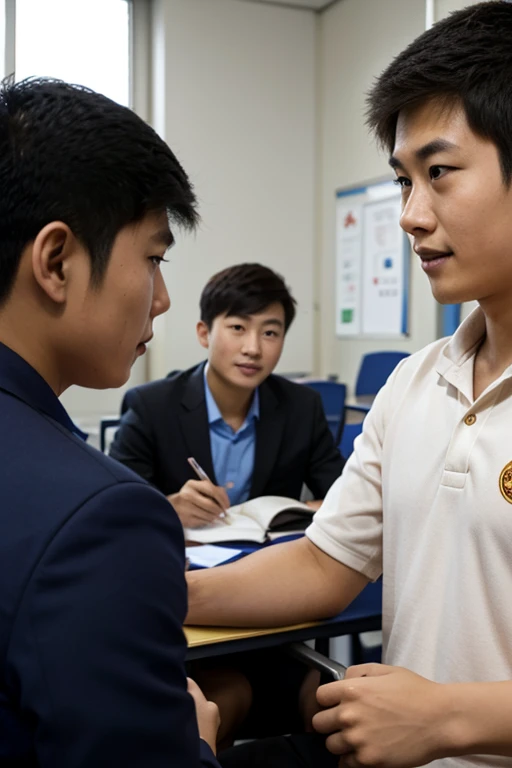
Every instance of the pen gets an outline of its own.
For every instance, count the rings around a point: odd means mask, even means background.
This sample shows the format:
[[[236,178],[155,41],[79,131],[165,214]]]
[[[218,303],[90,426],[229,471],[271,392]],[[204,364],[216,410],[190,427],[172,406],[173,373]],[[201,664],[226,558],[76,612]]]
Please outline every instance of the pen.
[[[195,459],[194,457],[189,457],[187,460],[190,465],[193,469],[200,480],[204,480],[211,481],[207,474],[204,470]],[[229,524],[226,511],[223,508],[220,516],[225,523]]]
[[[187,459],[188,462],[195,472],[199,479],[204,480],[211,482],[207,474],[204,470],[192,456]]]

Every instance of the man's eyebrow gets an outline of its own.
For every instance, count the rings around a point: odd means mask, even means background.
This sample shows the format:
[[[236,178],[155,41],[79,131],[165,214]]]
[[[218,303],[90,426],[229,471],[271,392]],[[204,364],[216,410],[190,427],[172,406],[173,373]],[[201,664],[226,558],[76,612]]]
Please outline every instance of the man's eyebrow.
[[[164,245],[169,248],[175,244],[174,237],[172,233],[169,229],[165,228],[165,229],[160,230],[151,235],[150,239],[152,243],[160,245]]]
[[[454,149],[458,149],[459,146],[445,139],[437,138],[424,145],[415,151],[414,155],[418,160],[423,161],[435,154],[444,151],[450,151]],[[394,169],[403,167],[402,163],[397,157],[392,155],[389,159],[389,165]]]
[[[283,327],[284,324],[280,319],[276,318],[270,318],[266,320],[265,320],[263,324],[264,325],[275,325],[281,327]]]

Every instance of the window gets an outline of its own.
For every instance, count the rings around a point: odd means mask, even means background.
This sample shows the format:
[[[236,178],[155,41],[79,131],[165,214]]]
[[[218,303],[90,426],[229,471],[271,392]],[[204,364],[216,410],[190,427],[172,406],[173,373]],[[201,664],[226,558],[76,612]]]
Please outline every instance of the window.
[[[15,71],[16,81],[31,76],[48,76],[87,86],[124,105],[130,105],[130,0],[16,0],[15,43]]]
[[[6,60],[6,35],[5,0],[0,0],[0,80],[6,75],[6,70],[5,66]]]

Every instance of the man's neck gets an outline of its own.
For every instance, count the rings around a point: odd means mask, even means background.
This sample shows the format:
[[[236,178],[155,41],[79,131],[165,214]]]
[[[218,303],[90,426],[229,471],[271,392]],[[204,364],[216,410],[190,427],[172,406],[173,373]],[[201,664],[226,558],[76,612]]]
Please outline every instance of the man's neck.
[[[23,313],[14,313],[5,309],[0,312],[0,341],[15,352],[37,371],[59,397],[65,387],[60,387],[58,379],[55,373],[50,347],[44,345],[37,335],[35,329],[38,325],[28,311],[24,317]]]
[[[210,366],[208,368],[206,374],[209,389],[221,414],[224,421],[228,424],[236,431],[241,427],[246,417],[252,402],[255,390],[249,390],[245,388],[241,388],[231,385],[217,376]]]
[[[474,400],[491,384],[502,375],[505,370],[512,364],[512,303],[509,298],[506,302],[502,301],[499,305],[496,301],[492,304],[485,302],[481,302],[481,307],[485,315],[486,331],[482,342],[476,354],[474,370]]]

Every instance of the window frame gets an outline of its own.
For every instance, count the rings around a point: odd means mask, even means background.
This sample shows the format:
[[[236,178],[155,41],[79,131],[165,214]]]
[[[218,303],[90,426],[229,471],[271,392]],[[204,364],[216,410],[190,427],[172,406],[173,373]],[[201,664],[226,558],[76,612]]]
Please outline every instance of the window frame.
[[[150,116],[151,104],[150,72],[151,22],[151,0],[122,0],[128,4],[129,24],[129,70],[128,74],[129,104],[142,118],[147,120]],[[16,77],[16,0],[5,0],[5,25],[4,70],[6,77]]]

